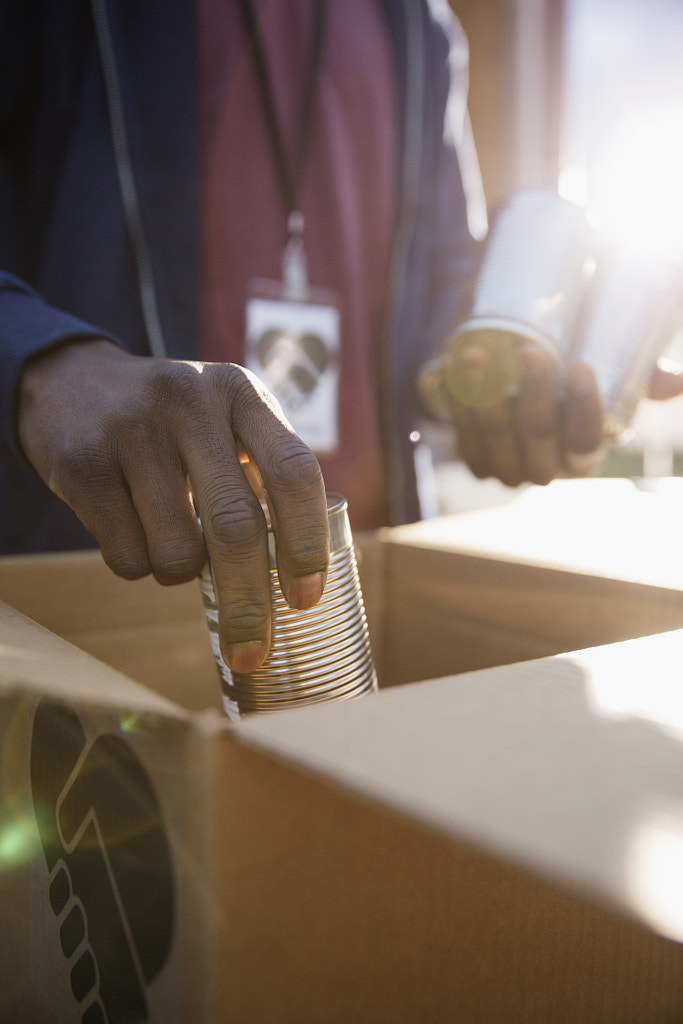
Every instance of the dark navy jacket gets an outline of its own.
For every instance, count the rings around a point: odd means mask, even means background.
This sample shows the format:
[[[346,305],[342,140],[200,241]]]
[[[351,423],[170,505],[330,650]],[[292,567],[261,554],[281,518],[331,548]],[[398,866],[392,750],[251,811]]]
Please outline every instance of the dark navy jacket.
[[[4,0],[0,8],[0,282],[0,553],[78,548],[94,543],[72,513],[48,491],[22,457],[16,437],[15,394],[22,367],[28,356],[67,339],[105,335],[138,355],[151,352],[140,293],[150,282],[140,276],[139,253],[130,239],[140,233],[168,356],[196,359],[198,331],[199,206],[197,193],[196,34],[194,0]],[[381,403],[393,523],[419,517],[410,435],[418,414],[413,388],[416,369],[454,322],[473,248],[464,194],[470,193],[469,222],[475,205],[483,222],[478,172],[471,147],[466,110],[467,52],[464,38],[445,0],[377,0],[384,11],[395,58],[399,93],[401,158],[397,172],[401,201],[396,230],[386,328],[382,338],[383,364]],[[99,5],[113,44],[113,78],[120,92],[130,166],[136,189],[138,222],[126,221],[107,91],[92,13]]]

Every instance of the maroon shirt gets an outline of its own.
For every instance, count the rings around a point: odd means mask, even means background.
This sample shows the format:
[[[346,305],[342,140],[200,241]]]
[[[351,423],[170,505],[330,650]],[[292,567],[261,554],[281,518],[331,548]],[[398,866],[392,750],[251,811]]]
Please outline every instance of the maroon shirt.
[[[327,488],[347,496],[353,529],[373,529],[387,522],[386,471],[381,452],[378,396],[379,348],[396,205],[397,123],[394,67],[380,12],[373,0],[330,0],[311,149],[299,191],[310,285],[336,290],[341,304],[341,348],[338,452],[319,457]],[[253,60],[247,44],[240,13],[234,0],[198,0],[200,18],[202,169],[204,240],[201,355],[205,360],[244,362],[245,311],[249,282],[255,278],[280,279],[287,218],[270,147]],[[314,6],[312,0],[254,0],[280,120],[291,158],[298,139],[303,80],[308,66]]]

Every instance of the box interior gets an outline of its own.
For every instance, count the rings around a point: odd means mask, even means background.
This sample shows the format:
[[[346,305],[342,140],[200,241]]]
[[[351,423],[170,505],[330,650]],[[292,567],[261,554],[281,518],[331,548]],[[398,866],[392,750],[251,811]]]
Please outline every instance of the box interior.
[[[671,1024],[683,1006],[683,889],[679,880],[683,843],[683,702],[678,700],[683,631],[683,601],[670,551],[655,560],[653,537],[672,522],[656,503],[623,502],[623,537],[639,524],[653,561],[624,558],[618,571],[607,541],[612,517],[596,520],[606,545],[552,560],[543,555],[540,527],[550,518],[559,532],[581,523],[567,496],[530,494],[527,511],[505,508],[355,538],[381,691],[359,701],[246,718],[235,728],[219,713],[218,684],[197,585],[163,588],[149,579],[132,584],[115,578],[96,553],[0,559],[0,663],[4,738],[1,782],[17,820],[32,813],[28,796],[18,794],[11,768],[27,757],[31,716],[38,700],[49,696],[74,706],[93,734],[120,734],[146,763],[167,811],[179,875],[179,957],[150,989],[151,1019],[169,1021],[168,1007],[190,1008],[196,1020],[282,1021],[467,1020],[469,1024],[648,1020],[648,1024]],[[26,892],[34,883],[18,867],[3,876],[3,907],[20,922]],[[30,938],[24,923],[17,930],[16,976]]]

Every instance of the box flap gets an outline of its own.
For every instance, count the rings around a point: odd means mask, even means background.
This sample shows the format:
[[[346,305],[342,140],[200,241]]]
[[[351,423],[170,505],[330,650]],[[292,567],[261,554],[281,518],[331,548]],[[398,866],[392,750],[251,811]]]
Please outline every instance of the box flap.
[[[671,558],[672,540],[678,536],[683,508],[683,487],[677,486],[653,492],[638,489],[632,481],[624,479],[592,479],[588,480],[557,480],[547,487],[528,487],[506,504],[394,528],[385,532],[384,540],[393,544],[404,544],[467,553],[476,556],[679,589],[683,588],[683,566],[680,557]]]
[[[596,649],[387,690],[353,703],[322,706],[243,720],[238,736],[383,803],[553,880],[580,889],[647,922],[666,935],[683,940],[683,890],[678,869],[683,853],[683,699],[679,698],[683,632],[675,632]]]
[[[103,705],[153,711],[176,717],[187,717],[186,713],[178,706],[135,682],[47,630],[0,601],[0,688],[7,690],[18,689]]]
[[[132,582],[116,576],[104,563],[98,551],[14,556],[0,558],[0,598],[25,615],[125,675],[188,709],[220,708],[218,677],[210,645],[197,581],[165,588],[151,576]]]

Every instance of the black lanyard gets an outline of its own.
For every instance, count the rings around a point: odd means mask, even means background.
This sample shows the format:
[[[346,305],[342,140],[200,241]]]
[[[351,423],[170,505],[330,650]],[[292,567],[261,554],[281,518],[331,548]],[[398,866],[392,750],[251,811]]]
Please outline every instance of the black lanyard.
[[[265,120],[282,198],[288,217],[288,234],[301,234],[302,220],[299,210],[299,190],[311,144],[316,98],[323,52],[323,41],[327,9],[327,0],[316,0],[311,50],[301,104],[300,129],[293,169],[288,164],[283,134],[277,115],[271,78],[269,73],[262,41],[251,0],[239,0],[239,7],[242,14],[248,39],[252,50]]]

